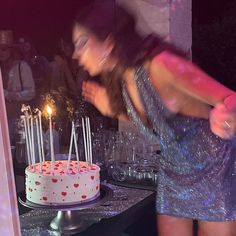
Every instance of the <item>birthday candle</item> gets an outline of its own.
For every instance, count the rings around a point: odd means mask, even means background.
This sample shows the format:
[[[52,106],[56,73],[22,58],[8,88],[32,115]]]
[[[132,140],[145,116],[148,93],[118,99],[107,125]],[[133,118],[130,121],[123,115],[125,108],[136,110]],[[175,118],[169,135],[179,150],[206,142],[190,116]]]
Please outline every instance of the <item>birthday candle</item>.
[[[91,163],[90,154],[90,150],[89,135],[88,125],[88,121],[87,117],[85,117],[85,121],[86,135],[87,148],[88,158],[88,162]]]
[[[75,127],[74,125],[73,133],[75,146],[75,150],[76,154],[77,163],[78,171],[80,169],[79,156],[78,147],[76,135]]]
[[[88,158],[87,147],[86,143],[87,145],[86,137],[86,133],[84,119],[82,116],[82,126],[83,134],[84,144],[85,156],[86,162],[88,162]]]
[[[51,159],[51,170],[54,175],[54,167],[55,163],[54,154],[53,139],[52,128],[52,120],[51,116],[52,114],[52,110],[49,105],[48,107],[47,105],[47,111],[49,115],[49,127],[50,143]]]
[[[29,136],[27,127],[26,122],[26,116],[21,116],[22,119],[24,124],[25,133],[26,143],[27,155],[28,165],[31,165],[30,156],[29,141]]]
[[[40,139],[39,130],[39,126],[38,117],[36,117],[36,128],[37,136],[38,150],[39,155],[40,169],[40,173],[42,173],[42,157],[41,150]]]
[[[89,117],[87,117],[87,121],[88,131],[89,147],[90,157],[90,163],[92,166],[92,145],[91,134],[90,121]]]
[[[73,137],[74,123],[72,120],[72,126],[71,135],[70,142],[69,151],[67,165],[67,172],[69,172],[71,157],[72,149]]]
[[[39,128],[40,136],[41,148],[42,158],[42,162],[45,162],[44,147],[43,139],[42,132],[42,121],[41,112],[39,109]]]
[[[31,140],[32,154],[32,164],[35,164],[36,160],[35,162],[35,156],[34,141],[34,126],[33,128],[34,125],[33,120],[34,118],[32,114],[31,117]]]
[[[31,133],[30,124],[29,124],[30,117],[27,112],[26,115],[27,113],[26,118],[26,126],[28,135],[29,149],[29,155],[30,153],[29,157],[30,161],[29,165],[32,165],[33,164],[32,157],[33,153],[32,155],[32,148]]]

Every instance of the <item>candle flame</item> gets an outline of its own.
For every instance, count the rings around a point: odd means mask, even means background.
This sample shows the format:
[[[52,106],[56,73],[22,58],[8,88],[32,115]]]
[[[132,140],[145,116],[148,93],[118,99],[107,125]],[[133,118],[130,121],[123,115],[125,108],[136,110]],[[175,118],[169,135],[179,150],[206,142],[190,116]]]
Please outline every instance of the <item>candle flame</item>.
[[[46,108],[48,114],[51,115],[52,114],[52,110],[50,106],[48,104]]]

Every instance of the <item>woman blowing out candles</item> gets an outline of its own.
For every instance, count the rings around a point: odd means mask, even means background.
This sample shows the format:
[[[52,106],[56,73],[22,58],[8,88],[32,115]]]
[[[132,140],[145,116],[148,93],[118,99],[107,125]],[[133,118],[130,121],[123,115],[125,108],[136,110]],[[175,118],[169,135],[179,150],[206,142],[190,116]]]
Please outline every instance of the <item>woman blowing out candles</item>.
[[[75,21],[73,29],[73,40],[75,48],[73,56],[92,76],[98,75],[102,76],[104,86],[88,81],[83,83],[83,96],[97,108],[104,115],[133,122],[145,137],[154,140],[160,140],[162,157],[158,161],[158,177],[156,204],[158,235],[163,236],[185,236],[192,235],[192,220],[198,220],[198,235],[227,236],[236,236],[236,230],[236,106],[236,93],[220,84],[196,66],[186,59],[185,55],[174,47],[162,41],[157,36],[142,37],[135,31],[135,21],[132,15],[120,7],[107,3],[100,5],[93,5],[81,11]]]

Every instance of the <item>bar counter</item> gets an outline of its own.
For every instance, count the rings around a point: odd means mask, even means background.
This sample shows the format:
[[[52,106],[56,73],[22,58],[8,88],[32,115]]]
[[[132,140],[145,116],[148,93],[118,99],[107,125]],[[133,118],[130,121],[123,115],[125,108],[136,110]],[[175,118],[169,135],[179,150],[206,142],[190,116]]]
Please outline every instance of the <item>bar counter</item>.
[[[24,213],[27,209],[23,209],[20,213],[21,230],[22,236],[42,235],[45,236],[73,235],[84,236],[100,236],[141,235],[148,235],[150,236],[155,235],[155,192],[150,190],[125,187],[108,183],[105,181],[101,183],[109,188],[113,193],[113,195],[95,206],[85,209],[73,210],[73,214],[76,214],[76,219],[81,222],[80,232],[73,232],[69,233],[67,232],[61,233],[50,229],[50,223],[57,215],[58,210],[46,209],[34,209],[28,212]],[[129,234],[122,233],[124,232],[136,230],[131,228],[136,223],[135,227],[137,232]],[[145,234],[140,231],[145,230]]]

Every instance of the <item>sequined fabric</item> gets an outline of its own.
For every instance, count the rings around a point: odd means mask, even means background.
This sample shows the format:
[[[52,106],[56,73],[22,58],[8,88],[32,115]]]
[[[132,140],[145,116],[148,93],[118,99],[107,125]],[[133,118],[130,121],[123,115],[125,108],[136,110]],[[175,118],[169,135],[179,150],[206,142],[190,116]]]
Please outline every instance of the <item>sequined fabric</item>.
[[[207,221],[224,221],[236,219],[236,138],[229,140],[224,140],[213,134],[210,129],[209,124],[209,120],[185,116],[170,112],[163,104],[158,94],[154,89],[144,68],[141,67],[136,70],[135,76],[135,80],[146,114],[148,120],[151,125],[151,129],[144,126],[137,113],[128,95],[125,85],[123,87],[123,95],[127,108],[128,114],[133,122],[143,135],[151,139],[156,139],[160,140],[162,157],[158,161],[159,176],[157,189],[156,208],[158,213]]]

